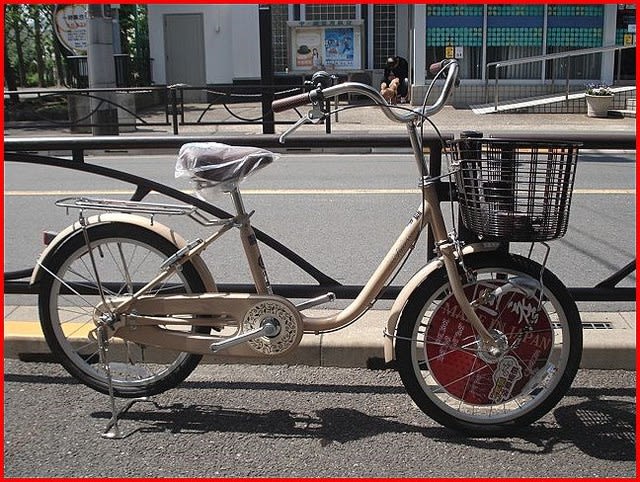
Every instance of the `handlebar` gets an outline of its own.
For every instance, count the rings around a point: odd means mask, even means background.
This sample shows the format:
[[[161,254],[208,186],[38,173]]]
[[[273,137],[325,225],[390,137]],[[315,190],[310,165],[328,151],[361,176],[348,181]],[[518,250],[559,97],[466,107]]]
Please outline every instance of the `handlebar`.
[[[443,69],[454,63],[458,64],[458,61],[454,59],[444,59],[444,60],[437,62],[434,63],[430,65],[429,70],[430,73],[435,76],[436,75]]]
[[[272,104],[272,108],[273,112],[281,112],[308,104],[312,102],[309,91],[301,94],[296,95],[273,101]]]
[[[375,102],[382,110],[386,117],[395,122],[402,123],[408,123],[434,115],[442,109],[452,90],[457,81],[459,68],[457,60],[453,59],[446,59],[430,66],[429,71],[434,75],[447,68],[445,83],[438,98],[432,105],[419,107],[408,112],[393,110],[380,93],[369,85],[352,82],[348,82],[325,88],[317,88],[309,92],[277,100],[272,103],[273,112],[280,112],[297,107],[345,94],[358,94],[366,96]]]

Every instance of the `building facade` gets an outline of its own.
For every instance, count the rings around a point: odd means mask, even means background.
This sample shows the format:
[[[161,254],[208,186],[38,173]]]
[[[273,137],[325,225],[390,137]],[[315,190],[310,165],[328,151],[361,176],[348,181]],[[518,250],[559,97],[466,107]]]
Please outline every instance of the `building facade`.
[[[449,5],[375,4],[272,4],[270,8],[272,36],[272,62],[275,73],[280,76],[306,74],[322,69],[349,76],[354,73],[365,73],[373,86],[379,83],[388,56],[399,55],[409,59],[411,83],[418,87],[427,83],[429,63],[447,57],[457,57],[461,65],[462,83],[472,90],[495,76],[492,62],[614,45],[635,46],[636,5],[618,4],[548,4]],[[159,84],[186,83],[193,85],[225,84],[260,79],[260,41],[258,5],[149,4],[149,32],[154,81]],[[582,85],[587,82],[635,82],[635,48],[628,48],[617,53],[612,51],[574,57],[560,61],[533,62],[506,68],[499,72],[501,81],[525,87],[543,86],[561,79]]]

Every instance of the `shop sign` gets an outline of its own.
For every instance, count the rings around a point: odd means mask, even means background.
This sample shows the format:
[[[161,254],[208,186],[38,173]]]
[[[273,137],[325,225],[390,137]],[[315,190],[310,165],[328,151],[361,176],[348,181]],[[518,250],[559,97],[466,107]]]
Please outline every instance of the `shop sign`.
[[[445,47],[445,58],[449,59],[453,59],[455,55],[455,47],[451,45],[449,45]]]
[[[86,55],[88,42],[87,31],[87,5],[83,4],[67,4],[65,5],[57,5],[54,10],[53,17],[53,23],[55,35],[63,46],[75,55]]]

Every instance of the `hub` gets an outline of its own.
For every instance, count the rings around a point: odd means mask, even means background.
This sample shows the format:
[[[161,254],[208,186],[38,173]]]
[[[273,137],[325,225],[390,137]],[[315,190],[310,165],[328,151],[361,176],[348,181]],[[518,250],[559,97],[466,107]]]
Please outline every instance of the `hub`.
[[[269,338],[273,338],[277,336],[281,331],[280,324],[277,319],[273,318],[267,318],[263,321],[262,326],[265,330],[264,332],[265,336]]]
[[[478,341],[478,356],[484,361],[489,364],[495,364],[507,353],[509,346],[508,340],[505,334],[495,329],[488,330],[495,343],[495,347],[488,347],[483,340],[479,338]]]

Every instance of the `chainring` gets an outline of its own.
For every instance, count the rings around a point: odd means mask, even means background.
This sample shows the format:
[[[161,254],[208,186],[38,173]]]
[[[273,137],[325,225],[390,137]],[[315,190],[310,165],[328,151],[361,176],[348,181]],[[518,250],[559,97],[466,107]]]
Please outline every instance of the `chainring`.
[[[298,314],[285,304],[275,300],[266,300],[258,303],[248,310],[245,315],[243,322],[243,330],[248,331],[260,328],[265,321],[269,319],[276,321],[280,329],[278,333],[272,337],[265,336],[252,340],[246,343],[255,351],[264,355],[283,355],[289,352],[298,346],[303,334],[303,329],[302,322]]]

